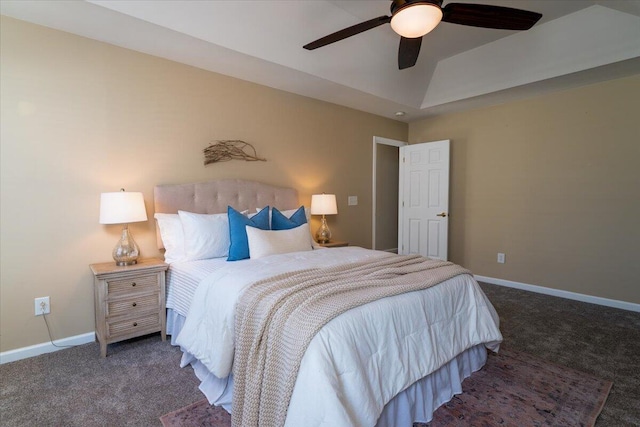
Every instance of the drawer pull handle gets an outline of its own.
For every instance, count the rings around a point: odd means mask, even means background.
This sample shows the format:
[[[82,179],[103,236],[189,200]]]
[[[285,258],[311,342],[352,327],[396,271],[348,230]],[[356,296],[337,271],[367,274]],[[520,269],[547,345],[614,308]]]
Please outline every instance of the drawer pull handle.
[[[135,302],[133,302],[132,306],[135,307],[137,306],[137,303]]]
[[[135,327],[138,325],[137,322],[134,322],[133,325]]]
[[[132,285],[132,287],[135,287],[136,286],[136,282],[133,282]]]

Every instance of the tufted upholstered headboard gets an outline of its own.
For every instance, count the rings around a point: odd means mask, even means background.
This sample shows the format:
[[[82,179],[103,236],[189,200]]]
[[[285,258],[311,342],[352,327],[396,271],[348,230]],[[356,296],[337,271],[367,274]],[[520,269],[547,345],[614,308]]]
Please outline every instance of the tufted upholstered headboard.
[[[254,181],[234,179],[224,179],[204,182],[172,185],[161,185],[154,187],[154,205],[156,213],[176,213],[180,210],[204,214],[226,213],[228,205],[238,210],[247,210],[254,211],[267,205],[281,209],[294,209],[300,206],[298,200],[298,193],[296,189],[274,186]],[[156,227],[158,247],[163,248],[162,241],[157,227]]]

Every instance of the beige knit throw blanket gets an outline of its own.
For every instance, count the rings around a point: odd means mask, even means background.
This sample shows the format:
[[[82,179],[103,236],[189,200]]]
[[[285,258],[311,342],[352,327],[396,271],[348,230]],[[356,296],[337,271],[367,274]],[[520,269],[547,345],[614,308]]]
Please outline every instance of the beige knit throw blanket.
[[[420,256],[392,256],[379,259],[370,260],[327,268],[303,270],[282,274],[253,284],[241,297],[236,310],[235,331],[234,385],[232,415],[232,427],[274,427],[284,425],[289,404],[302,358],[311,340],[323,325],[340,314],[352,308],[386,297],[427,288],[469,271],[449,262],[428,259]]]

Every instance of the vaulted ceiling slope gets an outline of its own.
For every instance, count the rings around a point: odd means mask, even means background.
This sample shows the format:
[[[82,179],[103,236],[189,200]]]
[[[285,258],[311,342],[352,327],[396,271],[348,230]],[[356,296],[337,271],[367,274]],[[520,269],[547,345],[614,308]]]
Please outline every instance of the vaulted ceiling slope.
[[[408,121],[434,114],[493,104],[534,94],[640,73],[640,0],[459,0],[466,2],[513,7],[542,13],[543,17],[531,30],[521,32],[470,27],[443,22],[423,38],[422,49],[415,67],[399,71],[397,61],[399,37],[387,24],[313,51],[302,49],[303,45],[335,31],[381,15],[389,15],[390,1],[295,1],[205,1],[99,0],[77,1],[1,0],[1,14],[276,88],[388,117],[401,110],[407,114],[398,120]]]

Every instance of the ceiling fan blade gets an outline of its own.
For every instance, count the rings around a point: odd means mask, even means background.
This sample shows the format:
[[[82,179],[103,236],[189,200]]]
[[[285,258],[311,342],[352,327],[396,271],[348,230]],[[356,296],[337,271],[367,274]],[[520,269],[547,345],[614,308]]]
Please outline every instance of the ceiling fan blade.
[[[422,41],[422,37],[414,38],[409,38],[401,37],[398,54],[398,65],[400,70],[412,67],[415,65],[418,58],[421,46]]]
[[[387,16],[382,16],[363,22],[336,32],[321,38],[302,47],[308,50],[313,50],[341,40],[390,22],[391,17]]]
[[[471,26],[496,29],[519,30],[529,30],[542,16],[542,14],[534,12],[506,7],[476,4],[450,3],[443,8],[443,17],[442,21],[452,23]]]

